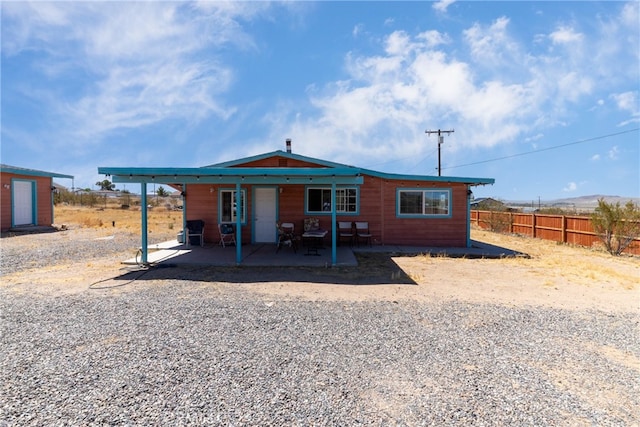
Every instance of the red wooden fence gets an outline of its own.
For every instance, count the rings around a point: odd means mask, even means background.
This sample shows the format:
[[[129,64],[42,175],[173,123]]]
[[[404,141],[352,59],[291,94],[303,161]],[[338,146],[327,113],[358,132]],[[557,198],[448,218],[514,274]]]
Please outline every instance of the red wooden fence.
[[[573,216],[503,212],[471,210],[471,223],[483,229],[498,229],[497,231],[506,232],[581,246],[590,247],[594,245],[602,245],[601,241],[593,229],[590,217],[580,216]],[[636,239],[623,251],[629,254],[640,255],[640,239]]]

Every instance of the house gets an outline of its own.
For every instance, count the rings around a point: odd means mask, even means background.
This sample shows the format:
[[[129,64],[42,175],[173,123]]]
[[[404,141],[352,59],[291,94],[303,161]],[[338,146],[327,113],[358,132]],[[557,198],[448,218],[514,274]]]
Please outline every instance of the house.
[[[68,175],[18,167],[1,164],[0,169],[0,228],[3,232],[14,228],[32,226],[51,226],[54,222],[53,195],[55,188],[53,184],[53,178],[64,178],[73,179],[73,175]]]
[[[277,222],[293,222],[301,231],[305,218],[318,217],[321,228],[328,231],[327,240],[331,242],[333,259],[335,265],[336,221],[368,221],[374,245],[396,245],[458,247],[470,247],[470,208],[469,199],[472,186],[494,184],[494,179],[393,174],[385,173],[294,154],[287,140],[287,149],[197,168],[149,168],[99,167],[98,172],[112,177],[114,183],[142,183],[141,195],[146,195],[146,185],[152,183],[165,184],[180,190],[183,196],[184,221],[199,219],[205,222],[204,240],[213,243],[219,242],[218,224],[227,223],[236,225],[237,263],[242,259],[241,243],[276,243],[277,231],[275,226]],[[143,212],[143,248],[146,248],[146,213]]]
[[[502,202],[498,200],[491,198],[477,198],[471,201],[471,209],[478,210],[484,210],[503,211],[507,210],[508,207]]]

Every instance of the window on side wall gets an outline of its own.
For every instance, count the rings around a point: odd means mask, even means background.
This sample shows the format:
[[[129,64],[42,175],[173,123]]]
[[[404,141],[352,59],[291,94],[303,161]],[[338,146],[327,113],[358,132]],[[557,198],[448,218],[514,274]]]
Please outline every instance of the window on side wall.
[[[219,204],[220,220],[221,223],[235,223],[237,220],[236,190],[220,190]],[[246,190],[240,190],[241,214],[241,222],[245,224],[246,212]]]
[[[312,213],[331,212],[331,188],[313,187],[306,188],[306,209],[307,213]],[[356,213],[358,210],[357,188],[336,188],[336,212],[341,213]]]
[[[451,216],[451,190],[447,189],[431,189],[427,190],[421,189],[400,189],[398,192],[398,216],[425,217],[442,217]]]

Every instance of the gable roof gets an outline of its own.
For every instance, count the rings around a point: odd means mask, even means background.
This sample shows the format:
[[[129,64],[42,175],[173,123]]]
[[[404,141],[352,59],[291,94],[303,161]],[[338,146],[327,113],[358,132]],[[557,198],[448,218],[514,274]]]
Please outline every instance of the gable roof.
[[[401,174],[387,173],[343,164],[305,156],[279,150],[276,151],[220,163],[202,167],[209,168],[232,167],[277,156],[307,162],[312,163],[329,168],[340,168],[353,169],[356,173],[365,174],[385,179],[404,180],[417,180],[422,181],[427,180],[437,182],[449,182],[464,183],[472,185],[479,185],[494,184],[496,179],[488,178],[454,177],[455,176],[439,176],[408,174]]]
[[[275,151],[195,168],[138,168],[116,167],[99,167],[97,172],[114,176],[113,182],[200,183],[234,183],[240,180],[244,183],[251,184],[264,183],[268,177],[270,183],[307,183],[311,180],[318,184],[361,184],[363,174],[385,179],[427,181],[449,183],[464,183],[470,185],[478,185],[493,184],[496,180],[489,178],[479,178],[444,176],[415,175],[386,173],[305,156],[279,150]],[[317,165],[317,167],[250,167],[245,165],[253,162],[269,159],[274,157],[281,157]]]
[[[49,172],[33,169],[18,167],[4,164],[0,164],[0,172],[10,173],[22,175],[35,176],[49,177],[66,178],[73,179],[75,176],[51,172]]]

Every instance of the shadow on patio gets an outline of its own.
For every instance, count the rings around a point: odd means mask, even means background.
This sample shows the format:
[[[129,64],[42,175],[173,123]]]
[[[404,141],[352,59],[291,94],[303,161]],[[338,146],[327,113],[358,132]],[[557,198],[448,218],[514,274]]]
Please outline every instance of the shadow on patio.
[[[101,286],[97,283],[94,289],[123,286],[133,280],[175,280],[236,283],[292,282],[355,285],[417,285],[393,259],[397,256],[437,256],[494,259],[509,257],[526,257],[528,255],[511,250],[474,241],[471,248],[442,248],[387,246],[361,247],[337,247],[337,266],[331,266],[331,248],[320,249],[319,255],[309,255],[306,248],[301,248],[295,253],[292,248],[285,247],[276,252],[274,244],[248,245],[242,247],[242,263],[236,266],[236,247],[223,248],[216,245],[187,247],[174,241],[151,246],[148,259],[150,266],[141,266],[137,269],[128,271],[113,280],[126,282]],[[138,260],[132,259],[124,263],[135,266]]]

